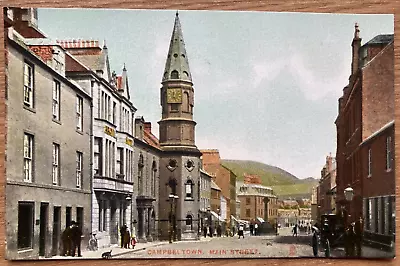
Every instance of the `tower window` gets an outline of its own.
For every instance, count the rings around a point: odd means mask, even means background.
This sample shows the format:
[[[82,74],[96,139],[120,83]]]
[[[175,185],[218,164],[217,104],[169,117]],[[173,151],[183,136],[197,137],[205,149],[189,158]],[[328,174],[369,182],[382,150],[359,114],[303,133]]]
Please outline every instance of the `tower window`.
[[[184,58],[185,58],[185,55],[184,54],[180,55]]]
[[[174,70],[171,72],[171,79],[179,79],[179,75],[178,71]]]
[[[188,72],[184,71],[183,74],[186,76],[184,77],[189,77],[189,76]],[[184,56],[183,54],[182,56]]]
[[[171,111],[179,111],[179,104],[171,104]]]
[[[193,199],[193,185],[194,185],[192,181],[191,180],[187,180],[186,185],[185,183],[186,199]]]

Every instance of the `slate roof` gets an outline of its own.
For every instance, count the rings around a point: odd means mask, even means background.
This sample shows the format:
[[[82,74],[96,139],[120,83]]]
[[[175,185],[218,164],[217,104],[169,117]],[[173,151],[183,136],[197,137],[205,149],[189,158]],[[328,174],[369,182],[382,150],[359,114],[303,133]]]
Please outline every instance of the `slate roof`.
[[[394,40],[394,34],[381,34],[376,36],[365,44],[364,45],[384,44],[390,43],[390,42]]]

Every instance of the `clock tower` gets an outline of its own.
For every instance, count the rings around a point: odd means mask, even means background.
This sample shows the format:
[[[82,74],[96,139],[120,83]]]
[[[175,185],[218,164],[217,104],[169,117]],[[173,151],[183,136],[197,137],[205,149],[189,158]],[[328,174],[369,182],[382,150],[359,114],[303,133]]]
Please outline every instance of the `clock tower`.
[[[193,119],[194,97],[194,91],[192,79],[178,12],[177,12],[162,79],[160,93],[162,112],[162,116],[159,122],[159,138],[162,154],[160,161],[160,199],[159,230],[161,234],[160,238],[176,240],[189,240],[198,239],[199,222],[200,192],[199,188],[200,182],[200,159],[201,153],[195,145],[195,129],[196,123]]]

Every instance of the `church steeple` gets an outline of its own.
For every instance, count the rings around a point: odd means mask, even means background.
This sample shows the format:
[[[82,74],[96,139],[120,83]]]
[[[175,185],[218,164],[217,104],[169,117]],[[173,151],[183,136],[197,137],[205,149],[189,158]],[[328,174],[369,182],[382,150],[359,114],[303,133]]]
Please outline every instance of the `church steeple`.
[[[171,38],[170,43],[169,49],[165,66],[164,74],[161,82],[172,80],[180,80],[185,81],[192,82],[192,79],[190,70],[182,32],[178,11],[176,13],[174,26]]]

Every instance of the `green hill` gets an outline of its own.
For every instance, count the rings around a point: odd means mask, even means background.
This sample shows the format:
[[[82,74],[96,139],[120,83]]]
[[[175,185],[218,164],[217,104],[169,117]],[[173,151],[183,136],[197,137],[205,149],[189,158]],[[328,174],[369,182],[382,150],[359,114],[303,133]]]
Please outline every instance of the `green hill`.
[[[222,165],[229,169],[236,174],[238,180],[243,181],[244,175],[245,173],[250,174],[254,174],[260,176],[263,185],[272,187],[277,195],[286,197],[292,195],[299,195],[310,196],[312,187],[318,183],[318,180],[312,178],[300,179],[286,171],[278,167],[258,162],[253,161],[237,160],[222,160]]]

